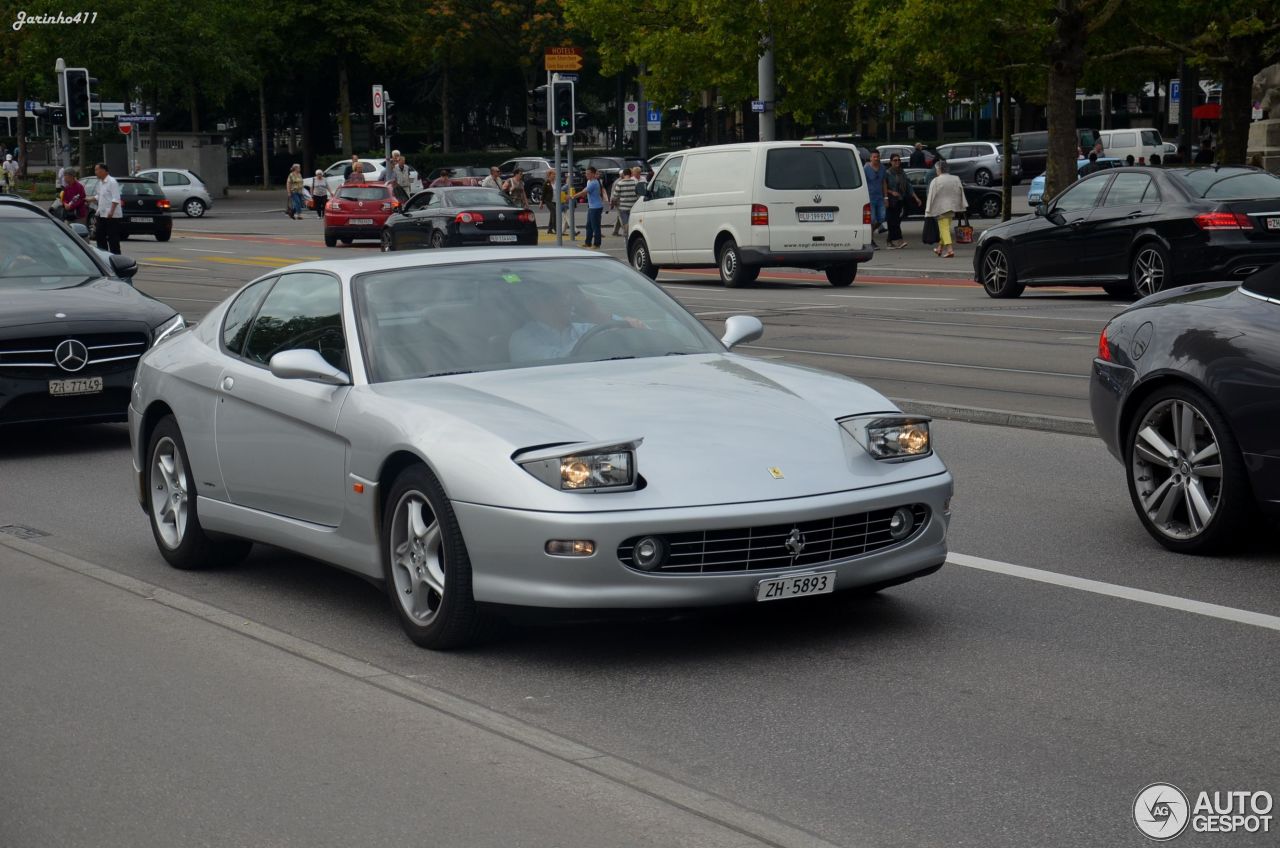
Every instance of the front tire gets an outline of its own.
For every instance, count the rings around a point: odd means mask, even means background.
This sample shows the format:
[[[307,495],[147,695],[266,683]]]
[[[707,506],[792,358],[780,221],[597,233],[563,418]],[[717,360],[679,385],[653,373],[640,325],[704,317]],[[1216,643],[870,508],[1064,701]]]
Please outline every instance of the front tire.
[[[146,503],[152,532],[161,554],[171,566],[184,570],[229,566],[243,560],[253,546],[251,542],[238,539],[215,542],[205,534],[199,522],[195,484],[179,426],[173,416],[166,416],[156,426],[149,440],[146,482],[148,495]]]
[[[186,201],[183,207],[184,214],[188,217],[193,218],[201,218],[205,213],[206,207],[203,201],[198,198],[191,198]]]
[[[979,213],[984,218],[993,219],[1000,216],[1002,205],[1002,200],[995,197],[987,197],[982,201]]]
[[[726,288],[740,288],[755,280],[759,272],[758,268],[746,266],[743,262],[739,248],[733,240],[729,239],[725,241],[720,250],[717,260],[721,280]]]
[[[1167,251],[1158,242],[1146,242],[1139,246],[1133,256],[1130,268],[1130,280],[1133,289],[1139,297],[1145,297],[1163,290],[1169,283],[1168,277],[1170,265]]]
[[[540,206],[543,192],[543,183],[532,185],[528,190],[528,199],[533,206]]]
[[[977,185],[985,187],[990,186],[993,180],[992,173],[986,169],[979,169],[975,172],[974,181]]]
[[[658,275],[659,269],[651,260],[647,244],[643,236],[637,236],[631,243],[629,253],[630,264],[635,270],[654,281]]]
[[[858,267],[858,263],[846,263],[844,264],[830,267],[825,270],[826,276],[830,284],[836,287],[848,287],[853,283],[856,277]]]
[[[382,252],[391,252],[395,250],[394,240],[392,234],[389,230],[382,230],[380,242],[380,248]]]
[[[389,491],[382,521],[381,543],[386,589],[393,608],[407,636],[418,646],[439,650],[460,647],[475,641],[481,634],[484,622],[472,593],[472,570],[462,535],[450,504],[438,480],[425,466],[415,465],[402,472]]]
[[[1022,294],[1025,287],[1017,282],[1016,273],[1007,249],[1001,243],[990,247],[984,252],[980,268],[981,281],[985,291],[991,298],[1002,299],[1016,298]]]
[[[438,229],[432,231],[430,238],[430,247],[434,249],[442,249],[446,247],[444,235],[442,231]]]
[[[1173,385],[1161,388],[1144,400],[1130,424],[1125,445],[1131,502],[1145,528],[1161,545],[1175,552],[1191,554],[1215,554],[1231,549],[1244,538],[1257,510],[1239,447],[1227,422],[1208,397],[1190,386]]]

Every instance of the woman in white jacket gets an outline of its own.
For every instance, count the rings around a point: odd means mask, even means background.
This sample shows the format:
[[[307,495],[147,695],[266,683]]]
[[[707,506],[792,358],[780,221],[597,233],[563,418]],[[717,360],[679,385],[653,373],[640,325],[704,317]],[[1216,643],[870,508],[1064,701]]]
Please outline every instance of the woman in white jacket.
[[[948,258],[954,258],[955,254],[952,243],[951,226],[955,215],[964,213],[968,210],[962,183],[959,178],[948,173],[948,167],[946,161],[940,158],[936,162],[937,175],[929,184],[925,212],[926,216],[936,218],[939,232],[939,243],[934,249],[935,254]]]

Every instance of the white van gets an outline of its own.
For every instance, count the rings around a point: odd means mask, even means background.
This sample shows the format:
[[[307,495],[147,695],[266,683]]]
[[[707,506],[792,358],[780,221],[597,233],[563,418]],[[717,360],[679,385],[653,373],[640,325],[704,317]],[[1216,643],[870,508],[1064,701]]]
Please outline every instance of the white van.
[[[736,287],[753,282],[762,267],[786,266],[824,270],[833,286],[848,286],[854,281],[858,263],[872,259],[870,201],[855,146],[818,140],[734,144],[685,150],[669,155],[631,210],[627,239],[628,256],[633,267],[654,279],[661,267],[718,267],[725,286]]]
[[[1100,130],[1097,135],[1103,146],[1105,156],[1126,161],[1128,156],[1133,156],[1133,164],[1150,164],[1152,155],[1160,155],[1164,153],[1163,141],[1158,130],[1151,128],[1131,128],[1127,129]]]

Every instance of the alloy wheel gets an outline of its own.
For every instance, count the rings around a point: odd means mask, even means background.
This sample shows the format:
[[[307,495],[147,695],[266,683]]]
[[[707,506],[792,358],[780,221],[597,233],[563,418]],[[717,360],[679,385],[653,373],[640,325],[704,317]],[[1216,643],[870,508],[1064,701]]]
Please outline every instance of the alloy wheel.
[[[1001,208],[1001,201],[994,198],[988,198],[983,201],[982,210],[983,217],[988,218],[995,218],[999,216]]]
[[[152,514],[162,541],[169,549],[177,549],[182,543],[186,534],[189,511],[189,496],[186,471],[181,453],[173,439],[166,437],[157,442],[152,458],[150,499]]]
[[[994,248],[986,252],[983,261],[982,282],[989,293],[1001,293],[1007,285],[1009,277],[1008,259],[1004,251],[998,248]]]
[[[192,198],[187,201],[184,207],[184,212],[188,217],[199,218],[203,216],[205,211],[205,206],[203,202],[196,198]]]
[[[424,494],[414,489],[404,494],[396,505],[389,539],[392,576],[395,584],[395,595],[407,617],[421,626],[431,622],[440,610],[446,589],[445,581],[443,541],[440,526]]]
[[[1219,442],[1210,424],[1202,412],[1186,400],[1175,398],[1158,403],[1149,410],[1135,433],[1131,456],[1131,472],[1141,507],[1154,528],[1160,533],[1177,540],[1192,539],[1204,532],[1218,511],[1222,487],[1222,462]]]
[[[1162,290],[1164,286],[1165,274],[1165,265],[1163,257],[1155,247],[1146,247],[1139,251],[1134,260],[1134,285],[1139,295],[1144,297]]]

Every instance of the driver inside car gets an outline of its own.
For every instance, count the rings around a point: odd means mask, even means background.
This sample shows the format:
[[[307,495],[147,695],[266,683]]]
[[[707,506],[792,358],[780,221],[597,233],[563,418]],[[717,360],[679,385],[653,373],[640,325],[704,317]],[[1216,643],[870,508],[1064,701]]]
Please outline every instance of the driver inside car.
[[[645,324],[637,319],[603,314],[595,304],[587,302],[588,311],[596,314],[581,314],[581,303],[577,315],[565,287],[541,282],[528,282],[523,292],[523,301],[531,319],[512,334],[509,343],[509,351],[512,361],[522,362],[561,359],[572,353],[579,341],[593,329],[611,321],[624,322],[631,327],[645,329]],[[576,316],[594,319],[586,322],[573,320]]]

